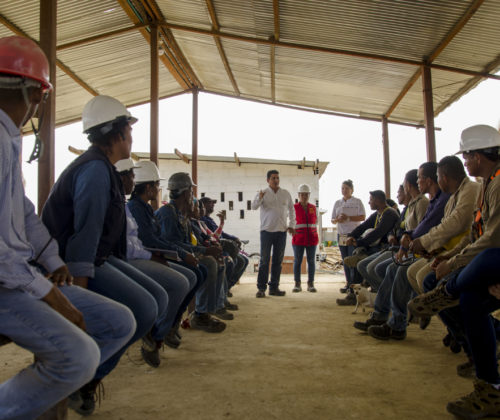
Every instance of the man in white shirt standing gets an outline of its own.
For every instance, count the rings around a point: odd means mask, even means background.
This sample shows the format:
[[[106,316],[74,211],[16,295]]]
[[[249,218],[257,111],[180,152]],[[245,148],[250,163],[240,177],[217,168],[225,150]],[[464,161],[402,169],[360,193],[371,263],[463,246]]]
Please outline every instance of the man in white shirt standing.
[[[269,295],[278,296],[284,296],[286,292],[279,289],[279,284],[282,262],[284,255],[286,244],[286,232],[295,235],[295,218],[294,203],[289,192],[279,187],[279,172],[276,170],[270,170],[267,174],[267,180],[269,187],[259,192],[251,204],[254,211],[260,207],[260,217],[261,223],[260,230],[261,256],[257,281],[257,285],[258,291],[256,295],[257,298],[265,297],[269,272],[269,264],[271,257],[271,247],[272,253],[271,278],[269,284]],[[287,221],[287,212],[288,214],[288,224]]]

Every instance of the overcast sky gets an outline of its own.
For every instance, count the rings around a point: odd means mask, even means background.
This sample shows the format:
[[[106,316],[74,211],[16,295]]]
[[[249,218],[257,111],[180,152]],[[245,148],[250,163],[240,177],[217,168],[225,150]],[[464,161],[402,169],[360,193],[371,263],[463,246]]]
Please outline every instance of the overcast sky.
[[[238,156],[290,160],[318,160],[331,162],[320,180],[320,207],[328,210],[323,225],[330,226],[330,212],[335,200],[341,198],[340,189],[342,181],[349,178],[353,180],[355,189],[354,195],[362,199],[368,212],[368,191],[375,189],[384,189],[382,141],[380,123],[317,114],[292,110],[214,95],[199,93],[199,154],[206,155],[232,156],[235,151]],[[434,124],[443,130],[436,132],[437,160],[457,151],[461,130],[473,124],[488,124],[498,128],[500,120],[500,81],[489,80],[482,83],[467,95],[439,115]],[[192,95],[186,94],[161,101],[160,106],[160,152],[171,153],[177,148],[185,153],[191,153],[191,127]],[[417,167],[426,160],[425,130],[389,124],[392,198],[407,171]],[[56,178],[75,156],[67,150],[68,146],[84,149],[88,148],[88,142],[82,133],[81,122],[56,129]],[[149,152],[149,104],[129,109],[140,121],[134,125],[132,150],[136,152]],[[36,164],[23,164],[27,194],[36,203],[37,173]],[[23,162],[27,160],[34,142],[31,136],[24,139],[23,152]]]

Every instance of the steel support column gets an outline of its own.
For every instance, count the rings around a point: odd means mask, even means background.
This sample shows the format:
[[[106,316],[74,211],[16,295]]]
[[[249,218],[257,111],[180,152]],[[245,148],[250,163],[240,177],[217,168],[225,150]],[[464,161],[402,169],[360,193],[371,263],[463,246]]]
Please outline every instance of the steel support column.
[[[158,45],[158,27],[155,25],[150,25],[150,32],[151,39],[150,44],[150,160],[158,166],[159,119],[159,68]],[[161,190],[156,200],[152,201],[152,208],[157,209],[161,200]]]
[[[192,93],[193,97],[192,122],[192,178],[194,184],[198,184],[198,89],[194,89]],[[193,187],[193,193],[195,197],[197,194],[197,186]]]
[[[382,140],[383,146],[384,168],[384,178],[385,192],[388,199],[391,195],[391,191],[390,168],[390,162],[389,141],[388,122],[385,116],[382,119]]]
[[[43,143],[42,153],[38,161],[38,212],[40,213],[54,183],[55,165],[55,113],[56,69],[56,51],[57,7],[57,0],[40,0],[40,45],[47,56],[49,63],[50,80],[54,87],[43,107],[44,107],[42,124],[39,128],[39,134]]]
[[[433,98],[432,87],[431,70],[429,66],[423,64],[422,69],[422,82],[423,92],[424,114],[424,118],[426,133],[426,142],[427,160],[436,162],[435,128],[434,125],[434,119]]]

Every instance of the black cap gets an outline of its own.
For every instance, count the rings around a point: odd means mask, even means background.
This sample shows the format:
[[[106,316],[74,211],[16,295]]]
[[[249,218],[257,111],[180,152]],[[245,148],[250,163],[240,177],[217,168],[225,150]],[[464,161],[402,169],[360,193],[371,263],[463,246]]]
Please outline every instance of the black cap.
[[[205,197],[200,198],[200,201],[204,203],[210,202],[215,203],[218,201],[216,200],[215,200],[205,196]]]

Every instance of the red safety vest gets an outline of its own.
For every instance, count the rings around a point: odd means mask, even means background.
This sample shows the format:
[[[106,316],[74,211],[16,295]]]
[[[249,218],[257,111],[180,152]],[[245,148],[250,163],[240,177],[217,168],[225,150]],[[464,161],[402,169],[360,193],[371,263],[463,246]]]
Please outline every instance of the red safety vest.
[[[318,245],[319,239],[317,229],[317,215],[316,208],[313,204],[308,203],[306,212],[299,202],[294,205],[296,217],[296,235],[293,236],[292,243],[293,245],[306,246]]]

